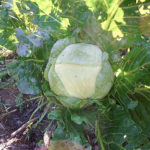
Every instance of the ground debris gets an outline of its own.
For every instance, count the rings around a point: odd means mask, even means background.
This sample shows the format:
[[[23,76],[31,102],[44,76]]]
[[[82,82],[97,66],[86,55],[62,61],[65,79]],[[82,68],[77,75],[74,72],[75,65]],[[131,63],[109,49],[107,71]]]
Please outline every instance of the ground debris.
[[[8,139],[8,140],[4,142],[0,141],[0,150],[29,150],[29,146],[25,144],[19,144],[19,141],[21,141],[17,138],[10,138],[12,139]]]

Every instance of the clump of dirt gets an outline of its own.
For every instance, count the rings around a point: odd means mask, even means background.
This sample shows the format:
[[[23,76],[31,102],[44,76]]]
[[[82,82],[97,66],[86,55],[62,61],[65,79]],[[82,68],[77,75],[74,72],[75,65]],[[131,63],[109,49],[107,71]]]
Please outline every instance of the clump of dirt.
[[[12,87],[0,90],[0,94],[1,102],[2,102],[8,105],[13,105],[14,107],[16,103],[15,102],[16,97],[19,93],[19,92],[16,88],[12,86]]]

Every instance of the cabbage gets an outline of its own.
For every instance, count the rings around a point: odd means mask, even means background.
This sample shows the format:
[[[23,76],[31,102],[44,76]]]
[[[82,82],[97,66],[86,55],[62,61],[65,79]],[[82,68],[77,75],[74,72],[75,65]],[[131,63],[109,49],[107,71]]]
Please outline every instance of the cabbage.
[[[92,100],[97,99],[101,99],[107,95],[111,88],[113,84],[114,77],[113,73],[112,68],[108,60],[108,53],[104,52],[97,46],[92,44],[80,43],[75,43],[74,39],[65,38],[67,39],[58,40],[54,45],[51,51],[51,54],[44,75],[46,80],[49,82],[51,90],[57,95],[58,99],[64,106],[72,108],[80,108],[85,107],[92,104]]]

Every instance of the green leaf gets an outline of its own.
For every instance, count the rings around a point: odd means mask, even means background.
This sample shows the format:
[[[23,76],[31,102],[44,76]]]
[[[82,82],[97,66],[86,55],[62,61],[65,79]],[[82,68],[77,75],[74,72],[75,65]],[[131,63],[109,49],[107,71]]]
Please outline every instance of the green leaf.
[[[17,29],[17,33],[16,36],[19,42],[17,45],[17,52],[19,56],[24,57],[35,57],[39,59],[46,59],[44,60],[48,59],[48,56],[50,52],[48,48],[46,47],[51,47],[53,43],[53,41],[52,37],[50,41],[50,34],[45,31],[41,29],[36,30],[34,33],[26,34],[25,34],[23,30],[19,29]]]
[[[76,114],[72,114],[71,118],[72,116],[71,120],[72,118],[72,122],[73,121],[78,124],[79,124],[79,125],[83,123],[84,120],[85,119],[80,116]]]
[[[26,77],[28,78],[25,77],[21,79],[17,82],[18,89],[21,90],[19,91],[25,94],[37,94],[41,93],[41,91],[38,85],[37,86],[38,83],[36,79],[34,78],[30,78]]]
[[[54,119],[58,121],[57,124],[58,124],[57,128],[53,133],[52,140],[69,140],[75,142],[84,146],[88,146],[89,148],[89,145],[87,141],[84,136],[84,131],[83,129],[85,125],[79,124],[81,125],[74,123],[76,122],[72,121],[72,113],[70,111],[63,108],[63,109],[58,108],[48,114],[49,119]],[[74,114],[76,114],[75,111]]]
[[[131,118],[128,112],[127,112],[122,108],[124,107],[116,106],[109,113],[109,120],[105,119],[104,121],[100,121],[100,129],[102,133],[102,139],[106,147],[111,150],[115,150],[116,147],[118,147],[123,150],[132,150],[140,146],[144,141],[148,141],[146,137],[142,135],[142,130]]]
[[[140,85],[149,85],[150,80],[149,80],[148,76],[150,72],[149,73],[149,69],[148,65],[150,62],[150,53],[148,47],[149,43],[145,42],[145,46],[141,45],[137,48],[132,49],[128,52],[124,58],[120,63],[118,66],[118,71],[117,68],[115,73],[116,75],[116,80],[114,86],[114,91],[118,96],[120,103],[121,103],[127,106],[131,101],[131,99],[129,95],[130,94],[134,93],[135,88]]]
[[[86,117],[80,115],[74,114],[71,115],[71,120],[75,122],[75,123],[80,125],[81,124],[85,121],[87,121]]]
[[[133,99],[139,102],[138,103],[137,107],[135,107],[135,109],[130,111],[132,117],[136,123],[140,125],[143,130],[143,133],[148,136],[150,135],[149,132],[150,131],[149,124],[150,124],[149,117],[150,111],[149,107],[150,103],[150,89],[146,88],[136,88],[135,90],[135,94],[133,95]]]
[[[48,33],[49,33],[54,36],[60,38],[63,34],[67,35],[66,34],[62,28],[63,28],[62,19],[58,13],[58,10],[54,8],[52,9],[51,9],[50,13],[47,13],[44,9],[43,7],[43,9],[39,7],[40,3],[38,2],[39,3],[29,1],[27,1],[23,3],[27,7],[22,7],[18,2],[18,7],[20,11],[21,12],[29,14],[32,14],[32,23],[39,27],[40,29],[44,30]],[[64,36],[63,37],[64,39]]]
[[[103,3],[101,10],[104,10],[104,16],[103,13],[98,16],[102,19],[100,19],[103,31],[101,31],[101,37],[103,45],[103,49],[109,52],[109,54],[112,50],[115,51],[116,51],[122,48],[127,48],[131,46],[132,46],[139,41],[140,43],[143,39],[141,37],[141,32],[138,25],[139,23],[140,15],[139,6],[144,5],[142,6],[148,5],[143,3],[143,4],[139,2],[137,5],[135,1],[128,1],[120,0],[122,1],[114,0],[110,2],[109,0],[103,0],[103,2],[99,2],[99,3]]]
[[[70,24],[70,25],[69,29],[73,28],[75,24],[78,27],[84,27],[84,24],[88,17],[91,13],[91,12],[83,0],[79,1],[80,0],[68,0],[60,1],[62,0],[58,0],[56,1],[52,1],[55,6],[59,7],[59,10],[60,8],[62,12],[61,16],[65,18],[69,18]]]
[[[62,116],[62,111],[57,109],[52,111],[48,114],[48,119],[52,119],[55,120],[62,121],[63,115]]]
[[[79,111],[75,111],[71,112],[71,120],[75,122],[75,123],[80,125],[84,123],[85,123],[91,126],[92,127],[96,126],[95,125],[96,115],[96,111],[90,109],[95,109],[92,105],[90,108],[81,110]]]
[[[128,109],[133,109],[138,105],[138,101],[131,101],[128,105]]]
[[[8,64],[7,66],[9,74],[13,76],[17,81],[17,85],[19,90],[20,90],[21,93],[28,94],[37,94],[41,93],[40,80],[38,79],[41,79],[41,73],[42,65],[37,64],[32,62],[25,61],[21,61],[17,60],[13,62]]]
[[[0,79],[2,79],[7,76],[8,72],[6,71],[0,71]]]
[[[63,126],[58,125],[57,129],[53,132],[53,138],[54,142],[56,140],[65,140],[66,139],[67,141],[68,137],[68,136],[66,132],[62,127]]]
[[[16,32],[16,28],[22,27],[24,30],[25,26],[22,19],[18,17],[18,15],[13,11],[9,8],[7,8],[1,7],[0,10],[0,47],[4,47],[11,50],[15,50],[16,48],[15,42],[16,42],[15,34]]]

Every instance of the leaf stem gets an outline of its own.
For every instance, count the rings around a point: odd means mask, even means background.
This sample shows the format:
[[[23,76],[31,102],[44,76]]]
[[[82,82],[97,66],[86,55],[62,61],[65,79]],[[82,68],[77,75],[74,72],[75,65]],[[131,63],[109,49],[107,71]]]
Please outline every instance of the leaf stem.
[[[110,12],[107,14],[110,15],[107,20],[105,25],[105,29],[108,30],[110,26],[112,19],[115,15],[119,7],[124,0],[119,0],[119,2],[115,3],[112,8]]]
[[[39,63],[44,63],[45,61],[44,60],[32,59],[28,59],[24,61],[27,61],[25,62],[31,61]]]
[[[34,97],[26,100],[28,101],[32,101],[36,99],[43,97],[41,96],[38,96]]]
[[[107,9],[109,9],[108,2],[107,4],[106,0],[104,0],[104,2],[106,6]]]
[[[98,142],[101,148],[101,150],[105,150],[104,143],[103,145],[102,137],[100,129],[99,122],[100,121],[96,120],[96,133]]]

